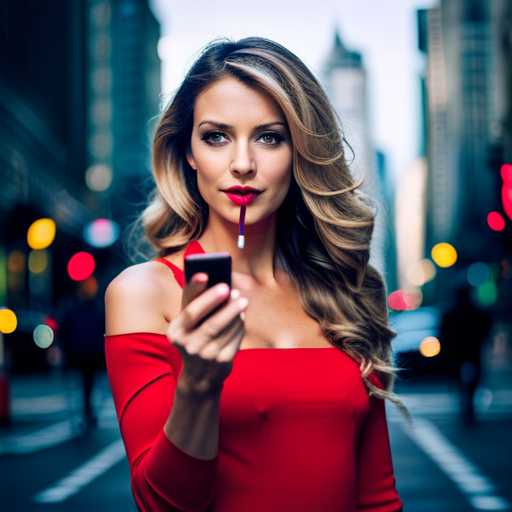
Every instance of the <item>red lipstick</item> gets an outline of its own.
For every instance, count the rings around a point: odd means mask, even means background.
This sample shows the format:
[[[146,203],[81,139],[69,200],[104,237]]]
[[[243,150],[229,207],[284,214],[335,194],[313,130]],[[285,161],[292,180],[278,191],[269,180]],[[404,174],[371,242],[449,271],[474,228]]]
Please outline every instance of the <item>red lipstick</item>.
[[[222,191],[227,195],[231,201],[240,206],[247,205],[251,203],[262,191],[260,191],[251,187],[234,186]]]

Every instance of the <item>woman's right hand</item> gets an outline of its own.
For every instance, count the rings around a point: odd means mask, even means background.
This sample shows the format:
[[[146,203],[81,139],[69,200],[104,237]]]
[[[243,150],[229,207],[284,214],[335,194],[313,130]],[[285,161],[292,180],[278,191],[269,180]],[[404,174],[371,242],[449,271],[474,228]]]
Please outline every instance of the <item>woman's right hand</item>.
[[[208,276],[204,273],[197,273],[184,285],[181,313],[170,323],[166,334],[169,340],[181,354],[183,361],[183,368],[178,380],[177,388],[180,392],[191,395],[203,396],[220,391],[225,380],[231,372],[233,361],[245,333],[242,313],[248,307],[248,299],[240,296],[239,290],[230,290],[227,284],[218,284],[206,291]],[[213,314],[201,323],[202,318],[215,310]],[[218,310],[215,309],[226,301]]]

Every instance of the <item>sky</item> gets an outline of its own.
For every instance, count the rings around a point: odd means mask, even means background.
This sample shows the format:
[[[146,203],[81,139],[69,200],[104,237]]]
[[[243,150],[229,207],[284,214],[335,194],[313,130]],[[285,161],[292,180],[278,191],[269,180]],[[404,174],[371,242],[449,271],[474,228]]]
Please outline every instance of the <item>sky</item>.
[[[389,177],[396,182],[401,178],[418,155],[420,146],[420,79],[424,66],[423,57],[417,47],[416,9],[437,6],[437,0],[276,0],[259,2],[243,0],[224,0],[215,2],[202,0],[150,0],[150,4],[161,25],[161,39],[159,45],[159,55],[162,61],[162,79],[163,101],[178,87],[188,68],[201,48],[211,40],[219,37],[240,38],[250,36],[266,37],[283,45],[300,57],[320,79],[325,61],[333,45],[336,29],[347,49],[361,53],[368,78],[368,104],[371,135],[375,148],[385,154]]]

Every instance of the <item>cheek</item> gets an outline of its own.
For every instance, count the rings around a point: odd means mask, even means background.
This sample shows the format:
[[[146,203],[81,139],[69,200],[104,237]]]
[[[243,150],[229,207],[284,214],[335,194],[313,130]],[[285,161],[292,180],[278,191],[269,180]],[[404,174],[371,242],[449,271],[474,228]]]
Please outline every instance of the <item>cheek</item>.
[[[290,154],[288,157],[284,158],[280,163],[279,167],[281,172],[279,174],[279,180],[281,184],[280,190],[284,190],[284,195],[286,195],[290,185],[292,176],[292,159]]]

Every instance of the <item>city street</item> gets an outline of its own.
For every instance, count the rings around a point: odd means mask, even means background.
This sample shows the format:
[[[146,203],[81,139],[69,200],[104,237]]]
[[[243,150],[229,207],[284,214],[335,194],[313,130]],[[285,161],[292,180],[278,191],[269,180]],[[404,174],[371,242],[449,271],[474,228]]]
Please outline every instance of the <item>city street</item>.
[[[98,427],[81,436],[75,433],[81,428],[75,417],[80,404],[76,378],[57,374],[15,377],[12,382],[13,400],[13,424],[0,430],[0,469],[1,475],[0,500],[3,512],[72,511],[86,511],[105,512],[114,510],[135,511],[130,489],[128,464],[125,459],[106,375],[98,379],[94,397],[100,413]],[[388,404],[387,409],[397,488],[402,498],[405,512],[467,512],[473,510],[511,510],[512,444],[509,439],[512,428],[512,358],[487,354],[486,361],[487,373],[476,398],[479,423],[472,427],[462,427],[458,417],[458,395],[444,383],[399,383],[397,391],[407,405],[414,419],[413,429],[409,428],[395,407]]]

